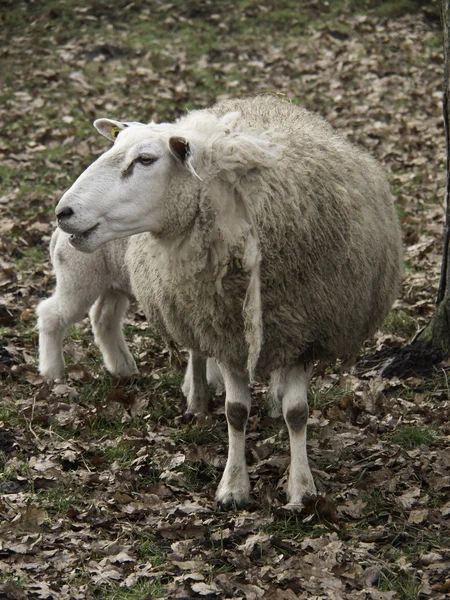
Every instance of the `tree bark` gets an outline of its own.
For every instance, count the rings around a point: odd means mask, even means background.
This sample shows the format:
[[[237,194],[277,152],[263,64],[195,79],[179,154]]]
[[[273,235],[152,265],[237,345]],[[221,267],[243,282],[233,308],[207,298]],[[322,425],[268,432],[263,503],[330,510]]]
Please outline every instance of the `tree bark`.
[[[450,0],[441,0],[441,19],[443,31],[444,49],[444,76],[443,113],[445,126],[447,179],[446,192],[446,212],[444,244],[440,279],[436,307],[429,323],[414,339],[413,344],[440,349],[447,356],[450,352],[450,140],[449,126],[450,108],[449,99],[450,77],[449,59],[450,55]]]
[[[443,104],[443,113],[445,128],[446,150],[446,168],[447,174],[446,197],[446,210],[445,235],[440,282],[437,299],[437,306],[441,303],[448,294],[449,268],[450,268],[449,253],[450,231],[450,211],[449,207],[450,187],[450,145],[449,122],[449,108],[450,66],[449,67],[450,43],[450,0],[441,0],[441,19],[443,31],[444,55],[444,81]]]
[[[434,313],[425,328],[418,333],[410,344],[397,350],[394,356],[388,359],[379,373],[384,377],[420,375],[431,375],[435,365],[450,355],[450,140],[449,126],[450,118],[450,104],[449,100],[450,86],[450,0],[441,0],[441,17],[444,45],[444,73],[443,114],[445,127],[447,180],[446,189],[446,210],[444,243],[439,286]]]

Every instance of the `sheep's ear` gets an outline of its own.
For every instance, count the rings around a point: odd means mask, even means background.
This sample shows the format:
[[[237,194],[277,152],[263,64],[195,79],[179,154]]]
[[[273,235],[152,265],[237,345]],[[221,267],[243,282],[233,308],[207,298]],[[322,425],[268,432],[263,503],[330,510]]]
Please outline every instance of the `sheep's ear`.
[[[169,149],[172,154],[187,170],[201,181],[202,180],[195,170],[193,166],[193,157],[190,144],[188,140],[184,137],[172,136],[169,140]]]
[[[187,158],[190,154],[190,148],[188,140],[182,137],[172,136],[169,140],[169,147],[171,152],[180,162],[184,164]]]
[[[114,141],[122,130],[128,125],[125,123],[105,118],[101,118],[94,121],[94,126],[97,130],[97,131],[108,139]]]
[[[94,121],[94,126],[98,132],[110,140],[114,141],[122,130],[130,126],[139,125],[144,125],[143,123],[137,122],[122,122],[110,119],[105,118],[101,118]]]

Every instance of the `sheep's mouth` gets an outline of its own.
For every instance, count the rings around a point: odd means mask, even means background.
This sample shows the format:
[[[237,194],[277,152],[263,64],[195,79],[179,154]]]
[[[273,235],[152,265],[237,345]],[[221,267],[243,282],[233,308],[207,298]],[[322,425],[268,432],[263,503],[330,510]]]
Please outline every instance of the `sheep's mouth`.
[[[71,234],[70,239],[72,241],[78,241],[85,240],[93,233],[97,230],[100,224],[98,222],[97,224],[81,233],[82,234]]]

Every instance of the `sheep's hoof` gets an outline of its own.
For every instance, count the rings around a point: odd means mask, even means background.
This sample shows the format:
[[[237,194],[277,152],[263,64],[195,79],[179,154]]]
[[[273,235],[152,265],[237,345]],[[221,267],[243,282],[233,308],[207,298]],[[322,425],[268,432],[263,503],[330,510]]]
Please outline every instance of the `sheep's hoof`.
[[[221,509],[228,511],[234,511],[241,510],[248,506],[250,500],[241,498],[242,499],[236,499],[234,496],[230,495],[231,496],[222,500],[218,500],[218,503]]]
[[[46,381],[46,382],[51,383],[55,382],[60,383],[65,381],[65,372],[64,370],[62,371],[57,371],[59,372],[51,371],[39,371],[40,376]]]
[[[184,413],[181,419],[183,423],[188,424],[194,421],[195,417],[195,413],[187,411],[187,412]]]
[[[134,368],[126,366],[122,366],[122,367],[114,369],[108,369],[111,375],[121,378],[125,378],[130,379],[128,378],[139,376],[139,371],[135,366]]]
[[[225,483],[221,483],[216,493],[216,500],[220,507],[226,510],[239,510],[244,508],[249,504],[250,488],[247,474],[245,474],[247,478],[240,482],[242,484],[238,486],[225,485]]]
[[[308,467],[308,470],[296,477],[290,476],[288,483],[286,494],[287,496],[287,506],[304,506],[306,500],[317,495],[316,487],[311,473]]]
[[[303,502],[297,503],[289,502],[282,507],[282,512],[287,511],[285,512],[294,513],[299,513],[303,511],[304,510],[304,506]]]

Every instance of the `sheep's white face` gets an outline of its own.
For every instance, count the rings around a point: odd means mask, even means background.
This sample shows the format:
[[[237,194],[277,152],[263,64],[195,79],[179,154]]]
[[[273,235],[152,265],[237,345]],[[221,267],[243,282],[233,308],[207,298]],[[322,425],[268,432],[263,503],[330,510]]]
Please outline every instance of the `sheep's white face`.
[[[84,252],[92,252],[109,240],[125,237],[144,232],[159,233],[163,227],[163,199],[170,177],[176,173],[177,162],[192,171],[189,145],[184,138],[171,136],[172,126],[165,124],[157,125],[153,124],[123,123],[100,118],[94,125],[101,133],[115,142],[113,147],[101,156],[82,174],[62,197],[56,208],[59,228],[71,235],[70,243],[77,249]]]

